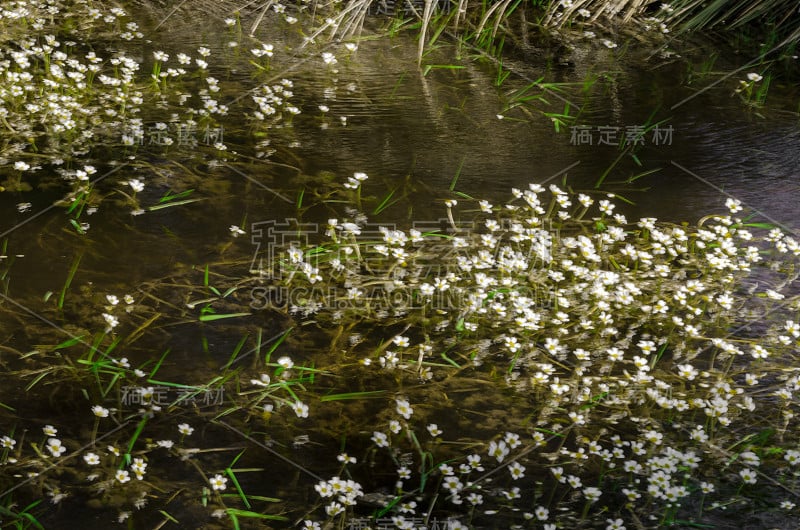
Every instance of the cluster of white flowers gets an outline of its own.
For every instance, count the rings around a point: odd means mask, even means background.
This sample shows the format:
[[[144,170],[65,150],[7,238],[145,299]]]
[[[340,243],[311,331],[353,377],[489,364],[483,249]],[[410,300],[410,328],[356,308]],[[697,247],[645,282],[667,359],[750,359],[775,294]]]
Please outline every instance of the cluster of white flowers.
[[[616,211],[613,197],[575,196],[556,187],[531,186],[526,190],[515,190],[501,220],[492,217],[497,208],[487,201],[478,202],[481,217],[472,233],[466,231],[444,238],[414,230],[380,227],[381,242],[371,241],[318,269],[316,282],[335,286],[346,278],[347,299],[368,303],[370,294],[362,285],[376,278],[419,296],[428,326],[392,337],[363,365],[412,372],[419,378],[439,337],[457,336],[447,349],[468,352],[475,366],[511,358],[508,382],[535,395],[542,430],[564,438],[556,455],[561,464],[551,468],[554,483],[583,497],[586,503],[610,510],[614,501],[586,470],[602,468],[608,480],[619,480],[622,494],[635,506],[645,501],[666,511],[683,505],[690,495],[717,493],[713,475],[724,456],[709,450],[710,444],[737,436],[723,429],[739,421],[763,421],[762,413],[779,422],[794,417],[790,403],[800,389],[800,376],[781,375],[781,384],[769,394],[782,400],[782,411],[764,403],[763,374],[730,369],[748,358],[764,367],[800,339],[800,324],[784,318],[759,340],[719,338],[745,301],[736,290],[739,282],[765,261],[800,257],[797,240],[773,228],[761,239],[736,216],[745,206],[733,197],[724,202],[731,215],[708,216],[697,227],[670,225],[646,216],[632,223]],[[524,448],[544,446],[547,436],[537,429],[527,443],[511,432],[488,442],[483,462],[479,454],[450,459],[437,468],[446,498],[454,504],[484,505],[491,499],[468,475],[486,465],[505,467],[509,483],[524,479],[543,462]],[[418,418],[430,436],[412,438],[433,452],[441,441],[442,429],[425,414],[416,413],[409,397],[395,397],[388,430],[375,430],[370,438],[375,447],[399,455]],[[757,484],[764,460],[752,449],[740,452],[736,471],[744,485]],[[352,241],[340,240],[342,221],[331,219],[328,232],[335,245],[353,247]],[[408,460],[397,468],[398,489],[415,474]],[[453,258],[445,271],[425,267],[444,252]],[[497,490],[498,498],[508,500],[523,496],[519,488]],[[783,289],[763,289],[765,301],[782,301]],[[438,294],[458,294],[449,306],[435,306]],[[715,362],[695,362],[699,352],[712,349]],[[541,506],[530,517],[549,522],[549,510]],[[800,451],[787,450],[786,461],[800,466]],[[610,518],[607,528],[626,528],[624,519]],[[295,247],[292,260],[302,264],[305,252]],[[460,205],[456,200],[445,202],[448,216]],[[401,269],[402,275],[381,276],[387,270]],[[368,272],[359,266],[362,259],[370,259]],[[318,308],[330,305],[321,299],[313,301]],[[345,185],[351,189],[359,184],[353,178]],[[668,427],[680,420],[681,431]],[[698,412],[707,422],[696,425]],[[291,282],[308,281],[298,274]],[[772,267],[788,274],[793,269]],[[412,337],[426,337],[416,345]]]
[[[333,517],[344,511],[346,507],[356,506],[358,498],[364,495],[362,487],[359,483],[350,479],[344,480],[337,476],[335,476],[326,481],[321,481],[315,485],[315,490],[322,499],[331,499],[325,508],[327,515]]]
[[[259,89],[255,91],[252,97],[253,101],[258,105],[258,110],[254,112],[253,116],[258,120],[264,122],[276,123],[280,121],[284,118],[284,112],[289,116],[300,114],[300,110],[289,101],[293,94],[292,90],[293,82],[287,79],[282,79],[279,83],[271,85],[262,85]]]

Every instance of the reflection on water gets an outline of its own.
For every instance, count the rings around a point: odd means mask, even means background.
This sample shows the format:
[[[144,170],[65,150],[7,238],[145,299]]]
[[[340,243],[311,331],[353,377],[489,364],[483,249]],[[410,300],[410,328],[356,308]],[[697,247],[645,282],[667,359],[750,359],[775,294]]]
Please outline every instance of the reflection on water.
[[[238,123],[224,124],[227,152],[217,164],[182,151],[179,156],[157,153],[139,155],[147,164],[130,163],[98,187],[106,197],[96,214],[85,217],[91,226],[84,236],[74,232],[60,207],[44,211],[58,198],[55,192],[38,190],[0,195],[0,220],[8,239],[8,255],[16,255],[6,295],[56,322],[45,335],[35,326],[18,321],[10,345],[25,351],[44,341],[60,343],[58,325],[82,333],[68,326],[72,318],[88,327],[89,311],[70,305],[58,312],[42,298],[59,295],[76,256],[82,256],[72,289],[97,309],[106,293],[148,293],[159,310],[176,310],[190,320],[196,316],[185,309],[203,296],[191,284],[227,287],[248,274],[252,258],[259,252],[249,233],[255,224],[296,218],[323,226],[329,217],[342,217],[342,204],[327,201],[331,180],[342,181],[359,170],[371,175],[362,191],[364,202],[374,209],[392,190],[397,190],[376,220],[405,226],[444,218],[443,200],[456,197],[449,189],[479,198],[502,201],[513,187],[525,188],[529,182],[562,183],[588,193],[615,192],[636,204],[624,208],[627,214],[693,222],[709,212],[722,212],[727,196],[740,199],[760,219],[798,229],[800,135],[794,118],[759,118],[718,87],[696,95],[680,85],[681,76],[642,70],[635,64],[582,60],[555,73],[539,65],[516,61],[515,69],[529,79],[553,75],[567,86],[528,93],[542,96],[518,107],[511,96],[528,82],[512,75],[498,88],[493,64],[456,61],[447,46],[432,53],[427,60],[438,65],[458,64],[459,68],[433,68],[425,76],[416,65],[417,42],[403,36],[363,42],[351,60],[341,60],[335,74],[311,62],[297,65],[275,59],[275,71],[294,80],[294,99],[304,112],[288,127],[271,131],[269,141],[254,147],[249,129]],[[175,351],[162,373],[189,383],[215,371],[240,341],[239,328],[219,326],[188,334],[180,322],[127,347],[132,360],[142,361],[169,348]],[[155,205],[167,194],[190,190],[197,202],[133,215],[117,188],[118,181],[143,178],[147,185],[138,197],[142,204]],[[615,145],[629,128],[655,124],[671,129],[671,137],[655,142],[650,131],[632,157]],[[296,358],[324,364],[327,343],[318,337],[286,344]],[[439,425],[451,432],[473,428],[475,417],[488,422],[481,399],[472,396],[467,420],[442,419]],[[290,447],[318,469],[330,468],[329,455],[315,457],[309,447],[277,434],[275,442]],[[291,324],[266,312],[251,316],[248,322],[272,336]],[[441,400],[459,394],[479,396],[482,380],[460,386],[458,382],[442,384]],[[253,82],[241,73],[219,73],[228,100],[238,97],[235,87]],[[207,43],[212,36],[170,32],[170,44],[177,48]],[[232,312],[247,307],[247,296],[234,292],[224,307]],[[556,132],[551,114],[561,114],[568,103],[573,120]],[[569,124],[585,126],[592,141],[576,145]],[[353,378],[359,391],[381,390],[389,385]],[[610,70],[585,93],[579,89],[590,71],[599,74]],[[374,409],[361,403],[364,423],[353,427],[367,432]],[[318,417],[333,422],[343,413],[336,403]],[[290,467],[279,470],[297,484],[309,479]],[[603,131],[617,133],[617,141],[601,141]],[[241,227],[248,235],[234,238],[230,226]],[[244,57],[231,58],[234,69],[243,69]],[[31,202],[31,211],[17,211],[19,202]],[[379,477],[371,487],[385,487],[387,477]],[[204,265],[211,264],[211,278],[204,279]],[[213,41],[215,51],[222,54],[225,44]],[[264,465],[243,460],[242,467]],[[285,34],[271,39],[280,45]],[[212,431],[209,440],[224,435]]]

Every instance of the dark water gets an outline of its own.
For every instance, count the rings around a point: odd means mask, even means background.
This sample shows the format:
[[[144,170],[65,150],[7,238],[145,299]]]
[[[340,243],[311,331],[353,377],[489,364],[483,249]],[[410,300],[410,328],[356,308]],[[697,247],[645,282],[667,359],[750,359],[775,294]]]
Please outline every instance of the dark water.
[[[772,107],[756,112],[732,96],[732,82],[704,90],[716,77],[684,85],[684,67],[677,63],[660,67],[625,57],[620,61],[594,48],[575,59],[575,67],[554,70],[533,61],[515,60],[514,73],[498,88],[493,64],[455,60],[453,48],[445,47],[430,57],[435,64],[459,64],[460,69],[438,68],[425,74],[415,65],[416,42],[409,37],[364,41],[350,62],[341,58],[335,75],[315,64],[293,66],[289,60],[274,69],[291,68],[284,76],[294,80],[294,100],[303,111],[290,128],[273,132],[270,159],[247,158],[255,152],[246,130],[232,122],[226,132],[227,160],[215,168],[182,152],[178,158],[194,171],[190,174],[172,165],[167,154],[139,153],[151,168],[123,167],[100,186],[109,197],[88,220],[92,226],[84,236],[71,229],[62,208],[48,208],[59,196],[57,190],[0,194],[0,221],[9,256],[4,321],[7,344],[21,351],[66,340],[68,334],[102,324],[95,312],[105,294],[157,294],[178,308],[202,297],[203,267],[210,263],[210,284],[226,287],[245,274],[257,250],[248,227],[298,217],[297,198],[303,189],[303,220],[315,224],[343,214],[341,205],[315,203],[315,195],[324,196],[332,177],[341,182],[358,170],[370,176],[361,193],[368,213],[394,188],[399,200],[374,219],[407,227],[419,222],[435,222],[445,214],[442,200],[455,197],[449,189],[456,176],[455,191],[500,203],[513,187],[525,188],[528,183],[563,183],[601,198],[604,192],[618,193],[636,204],[619,208],[630,215],[694,222],[708,213],[723,212],[726,197],[739,198],[755,219],[798,229],[800,133],[795,115],[778,111],[783,103],[780,89],[769,95]],[[177,324],[162,329],[126,350],[131,360],[143,360],[171,348],[174,352],[164,367],[164,376],[189,382],[209,379],[241,337],[225,327],[201,330]],[[130,207],[115,203],[114,181],[143,177],[147,187],[138,196],[143,205],[154,205],[167,190],[193,189],[200,202],[131,216]],[[638,164],[615,145],[601,145],[601,127],[623,136],[627,128],[660,121],[673,132],[668,144],[656,145],[650,132],[636,153]],[[510,95],[541,76],[567,83],[559,93],[532,89],[545,100],[509,110]],[[48,291],[59,295],[75,257],[82,258],[69,295],[91,300],[85,313],[73,303],[65,313],[42,301]],[[569,124],[557,132],[546,113],[560,113],[568,101],[576,125],[586,126],[593,144],[575,145]],[[271,336],[289,324],[259,312],[250,321]],[[177,49],[205,43],[214,36],[169,34],[169,43]],[[331,463],[301,444],[292,450],[297,457],[323,469]],[[0,401],[25,409],[17,381],[5,386]],[[290,467],[276,469],[289,486],[310,483],[309,477]],[[307,342],[290,345],[298,360],[315,358]],[[590,74],[605,74],[584,95],[578,87]],[[31,416],[46,422],[51,404],[38,404]],[[233,100],[233,86],[247,78],[232,72],[226,89]],[[231,309],[247,310],[247,297],[231,300]],[[208,440],[225,440],[224,429],[208,431]],[[232,238],[230,225],[243,226],[248,235]],[[30,212],[17,213],[16,203],[32,202]],[[76,414],[81,405],[59,407],[59,412]],[[458,437],[456,423],[439,422]],[[323,103],[331,109],[324,116],[317,107]],[[240,69],[242,58],[233,58],[233,68]],[[200,336],[205,337],[210,353],[204,352]],[[611,166],[600,187],[594,186]],[[86,528],[103,522],[86,520]]]

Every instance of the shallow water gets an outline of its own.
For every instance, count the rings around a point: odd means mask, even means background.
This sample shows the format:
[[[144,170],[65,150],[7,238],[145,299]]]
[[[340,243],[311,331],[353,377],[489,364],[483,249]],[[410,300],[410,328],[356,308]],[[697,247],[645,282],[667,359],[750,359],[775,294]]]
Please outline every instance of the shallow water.
[[[185,304],[202,299],[203,268],[210,265],[209,285],[226,288],[247,274],[252,259],[260,254],[253,229],[299,217],[298,195],[304,193],[302,217],[311,241],[320,236],[327,218],[342,215],[341,205],[315,202],[315,195],[324,196],[331,178],[341,181],[359,170],[371,176],[362,189],[362,200],[374,209],[393,188],[399,201],[372,217],[376,222],[403,226],[438,225],[445,213],[442,200],[454,197],[448,188],[495,202],[504,200],[512,187],[524,188],[529,182],[566,184],[576,189],[616,193],[636,203],[623,209],[630,215],[693,222],[710,212],[723,212],[725,197],[739,198],[756,219],[798,229],[800,135],[796,116],[768,108],[761,117],[730,95],[729,84],[701,91],[717,78],[682,84],[682,67],[673,65],[647,70],[638,57],[615,60],[595,49],[576,51],[575,67],[554,70],[519,59],[511,63],[516,72],[497,88],[493,64],[456,60],[453,47],[443,46],[426,60],[432,64],[459,64],[459,69],[437,68],[424,75],[415,64],[416,41],[404,36],[362,42],[350,61],[340,57],[337,74],[312,61],[298,65],[277,59],[273,71],[294,81],[294,100],[303,111],[289,128],[273,131],[267,159],[258,159],[248,131],[237,122],[225,126],[226,160],[214,168],[184,152],[177,157],[192,173],[172,164],[174,155],[151,152],[137,154],[150,168],[123,167],[99,185],[111,199],[86,219],[92,225],[84,236],[74,233],[61,208],[49,208],[59,192],[38,190],[0,195],[0,223],[9,256],[19,255],[10,267],[3,318],[9,346],[26,352],[40,344],[55,344],[101,323],[97,312],[106,293],[158,296],[165,314],[170,304],[187,322],[173,321],[123,349],[134,364],[172,350],[161,374],[167,380],[195,384],[213,377],[238,342],[243,328],[263,329],[265,338],[281,332],[291,323],[270,312],[257,312],[243,325],[196,326],[196,315]],[[139,201],[152,206],[165,192],[193,189],[200,202],[131,216],[128,206],[114,205],[116,182],[142,175],[147,183]],[[656,145],[649,134],[637,154],[640,167],[613,145],[598,145],[603,126],[618,131],[664,119],[674,129],[668,145]],[[508,108],[509,95],[540,76],[579,86],[590,72],[610,72],[583,96],[577,86],[565,87],[563,93],[541,93],[548,102],[533,103],[528,113]],[[47,413],[82,416],[86,403],[47,403],[43,390],[40,404],[29,407],[20,381],[5,385],[0,400],[43,422],[54,421]],[[321,454],[275,429],[266,434],[257,434],[291,447],[294,455],[321,476],[335,472],[329,453]],[[566,100],[590,134],[593,145],[574,145],[568,125],[558,133],[543,112],[561,113]],[[324,337],[300,337],[286,343],[294,358],[323,365],[328,354]],[[206,43],[222,55],[224,44],[211,35],[186,34],[178,27],[160,37],[176,50]],[[240,465],[269,467],[278,476],[290,477],[279,495],[314,481],[289,465],[264,463],[262,454]],[[57,298],[76,255],[82,259],[62,312],[42,300],[49,291]],[[469,436],[470,423],[439,412],[438,423],[455,436]],[[380,382],[356,379],[331,386],[331,392],[386,388]],[[237,98],[236,87],[249,81],[246,75],[234,71],[222,81],[227,99]],[[356,428],[368,431],[373,411],[369,402],[348,416],[363,418]],[[205,442],[228,444],[227,433],[217,425],[205,433]],[[234,295],[225,310],[248,311],[248,293]],[[483,382],[475,380],[474,386],[444,388],[441,394],[477,393]],[[338,403],[319,413],[334,425],[343,414]],[[465,418],[479,417],[487,406],[476,398]],[[379,490],[391,485],[388,478],[379,476],[369,487]],[[231,237],[229,225],[243,226],[248,233],[240,238]],[[263,37],[280,44],[283,38],[264,26]],[[102,527],[108,521],[86,518],[82,527]],[[783,104],[779,89],[768,100],[776,109]],[[33,209],[21,214],[14,205],[30,201]],[[594,188],[604,171],[615,165],[599,189]],[[230,68],[242,70],[243,58],[234,57]],[[243,480],[254,494],[260,479]],[[651,170],[658,170],[629,184],[625,182]],[[14,415],[3,410],[4,422],[14,422]],[[336,442],[335,434],[313,442]],[[331,109],[323,114],[317,107],[322,103]],[[53,522],[67,515],[68,507]]]

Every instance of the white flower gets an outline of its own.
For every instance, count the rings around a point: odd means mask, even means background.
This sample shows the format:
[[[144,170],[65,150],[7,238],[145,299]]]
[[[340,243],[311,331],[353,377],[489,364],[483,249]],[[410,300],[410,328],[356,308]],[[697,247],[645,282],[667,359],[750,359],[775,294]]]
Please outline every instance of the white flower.
[[[139,192],[143,190],[144,188],[144,183],[139,179],[132,179],[126,183],[135,191],[133,192]]]
[[[307,418],[309,411],[309,407],[305,404],[300,401],[296,401],[292,406],[292,408],[296,415],[301,418]]]
[[[53,456],[58,457],[62,455],[66,451],[66,447],[64,447],[59,439],[55,438],[49,438],[47,441],[47,448]]]
[[[209,480],[210,486],[211,484],[213,490],[217,491],[221,491],[226,489],[226,485],[227,479],[221,475],[217,474]]]
[[[237,226],[232,224],[229,228],[229,230],[233,236],[233,237],[237,237],[240,235],[244,235],[246,232]]]
[[[291,358],[287,356],[282,356],[277,360],[277,364],[287,370],[293,368],[294,364]]]
[[[449,490],[451,494],[456,494],[463,489],[463,485],[459,479],[459,478],[454,475],[448,475],[444,480],[442,485],[445,489]]]
[[[270,384],[271,380],[270,376],[267,374],[260,374],[260,375],[259,379],[252,379],[250,380],[251,384],[264,387],[268,386]]]
[[[732,214],[741,211],[742,209],[740,200],[732,198],[728,198],[725,202],[726,206]]]
[[[115,478],[121,483],[125,483],[129,481],[130,481],[130,479],[129,472],[125,470],[117,470],[115,474]]]
[[[520,437],[518,434],[511,432],[506,432],[503,440],[507,442],[511,449],[514,449],[520,445],[521,445]]]
[[[103,313],[102,315],[107,324],[107,331],[109,331],[115,327],[119,324],[118,319],[112,315],[111,314]]]
[[[408,401],[403,399],[396,399],[396,409],[398,413],[406,419],[410,419],[410,418],[413,413],[413,409],[410,405]]]
[[[757,476],[755,472],[748,468],[740,470],[739,474],[745,484],[755,484],[757,481]]]
[[[343,453],[337,456],[337,460],[343,463],[350,463],[355,464],[357,461],[357,459],[345,453]]]
[[[601,490],[595,487],[587,487],[583,489],[584,495],[589,502],[593,502],[597,500],[602,494]]]
[[[442,434],[442,430],[438,428],[438,424],[428,424],[427,429],[431,435],[431,436],[436,437]]]
[[[134,471],[137,476],[137,479],[141,480],[145,472],[147,465],[142,458],[134,458],[131,467]]]
[[[401,336],[395,336],[393,340],[394,344],[400,347],[408,347],[409,345],[409,340],[407,337]]]
[[[330,497],[335,493],[328,481],[322,481],[315,485],[315,489],[320,496],[324,498]]]
[[[124,357],[120,359],[111,359],[112,363],[117,366],[128,369],[130,366],[129,360],[125,357]]]
[[[760,74],[753,72],[747,74],[747,79],[752,82],[758,82],[762,80],[763,78]]]
[[[47,425],[42,428],[43,432],[46,436],[55,436],[57,433],[57,429],[51,425]]]
[[[389,447],[388,436],[384,433],[375,431],[371,438],[374,443],[379,447]]]
[[[178,425],[178,429],[181,434],[186,436],[190,435],[194,432],[194,428],[190,426],[190,425],[186,423],[183,423]]]
[[[489,456],[494,456],[498,462],[502,462],[505,457],[509,454],[509,450],[507,445],[505,441],[496,442],[492,440],[489,445],[488,452]]]
[[[97,465],[100,463],[100,459],[98,455],[92,452],[89,452],[83,456],[84,459],[87,464],[92,466]]]
[[[571,487],[576,489],[581,487],[582,486],[582,482],[580,478],[580,477],[573,475],[569,475],[567,478],[567,482]]]
[[[623,520],[618,518],[614,520],[610,519],[605,520],[609,523],[605,530],[626,530]]]
[[[96,405],[92,407],[92,413],[99,418],[104,418],[108,417],[109,414],[109,410],[99,405]]]
[[[685,378],[690,381],[694,379],[699,373],[696,368],[689,364],[677,365],[679,375]]]
[[[517,462],[513,462],[508,468],[511,474],[512,479],[516,480],[524,477],[524,472],[526,468]]]

